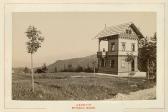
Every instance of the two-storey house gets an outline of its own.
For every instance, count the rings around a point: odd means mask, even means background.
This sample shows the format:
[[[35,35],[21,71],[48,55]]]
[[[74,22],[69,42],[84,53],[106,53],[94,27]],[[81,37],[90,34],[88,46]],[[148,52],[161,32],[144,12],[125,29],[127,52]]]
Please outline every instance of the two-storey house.
[[[98,40],[98,50],[97,54],[98,62],[98,72],[107,73],[118,75],[122,74],[123,73],[127,73],[131,71],[137,72],[138,70],[138,40],[142,38],[143,38],[143,36],[142,34],[135,25],[131,22],[129,23],[122,24],[115,26],[105,27],[96,37]],[[103,41],[108,41],[108,51],[102,50],[104,51],[100,51],[100,42]],[[133,57],[133,61],[132,59],[131,63],[127,61],[128,55],[132,55]]]

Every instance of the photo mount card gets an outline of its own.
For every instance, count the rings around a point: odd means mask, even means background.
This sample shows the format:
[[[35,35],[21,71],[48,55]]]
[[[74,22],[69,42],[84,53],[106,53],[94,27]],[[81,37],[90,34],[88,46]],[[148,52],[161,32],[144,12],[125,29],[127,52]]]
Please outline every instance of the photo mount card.
[[[4,11],[4,60],[3,65],[4,69],[3,82],[3,105],[2,109],[16,111],[20,110],[33,111],[63,111],[77,111],[100,112],[105,110],[110,111],[114,110],[118,112],[129,111],[138,111],[148,111],[148,109],[157,108],[153,111],[163,111],[165,107],[165,67],[163,66],[165,62],[165,21],[164,4],[132,4],[126,3],[124,4],[5,4]],[[36,32],[35,36],[28,35],[34,30]],[[140,38],[144,38],[141,43]],[[144,53],[143,56],[139,54]],[[155,40],[152,38],[157,37]]]

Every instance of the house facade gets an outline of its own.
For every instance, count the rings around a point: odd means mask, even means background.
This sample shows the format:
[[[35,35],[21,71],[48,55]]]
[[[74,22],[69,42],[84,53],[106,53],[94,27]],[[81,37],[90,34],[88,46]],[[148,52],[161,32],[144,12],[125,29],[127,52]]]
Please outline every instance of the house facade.
[[[142,34],[134,24],[135,23],[129,22],[131,23],[127,23],[115,26],[105,27],[96,37],[98,40],[98,50],[97,54],[98,62],[98,72],[103,73],[108,73],[118,75],[124,73],[128,73],[131,72],[129,71],[138,72],[138,40],[142,38],[143,38],[143,36]],[[106,52],[104,48],[103,51],[100,51],[100,45],[101,41],[107,41],[108,43],[108,49]],[[128,61],[128,56],[131,56],[133,60],[129,61]]]

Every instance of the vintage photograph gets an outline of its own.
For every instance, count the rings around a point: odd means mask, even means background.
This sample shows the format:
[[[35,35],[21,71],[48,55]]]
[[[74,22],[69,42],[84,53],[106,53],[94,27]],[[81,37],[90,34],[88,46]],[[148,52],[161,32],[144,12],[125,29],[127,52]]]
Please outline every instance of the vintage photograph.
[[[124,100],[156,100],[157,74],[157,31],[156,12],[13,12],[12,15],[12,100],[56,100],[54,101],[63,100],[109,100],[113,101]]]

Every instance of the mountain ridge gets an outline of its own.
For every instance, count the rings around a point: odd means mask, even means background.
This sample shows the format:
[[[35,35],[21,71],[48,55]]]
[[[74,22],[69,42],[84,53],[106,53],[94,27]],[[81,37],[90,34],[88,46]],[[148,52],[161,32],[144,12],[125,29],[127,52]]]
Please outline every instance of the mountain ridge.
[[[96,62],[97,64],[97,58],[96,54],[92,54],[94,55],[85,56],[85,57],[74,58],[62,60],[58,60],[55,62],[47,66],[48,70],[48,72],[54,72],[58,71],[56,72],[62,71],[68,68],[68,67],[72,67],[70,68],[74,69],[80,66],[80,67],[85,68],[89,67],[93,67],[93,62]]]

